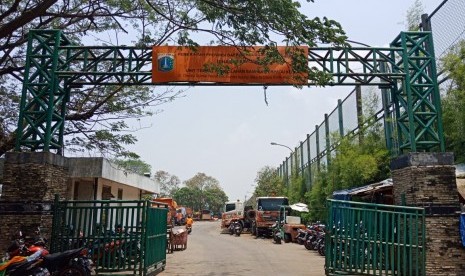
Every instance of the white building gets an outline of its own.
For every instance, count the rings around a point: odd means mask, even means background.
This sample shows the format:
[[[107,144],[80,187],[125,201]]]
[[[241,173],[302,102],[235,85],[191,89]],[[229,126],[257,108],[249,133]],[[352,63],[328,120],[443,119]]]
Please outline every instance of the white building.
[[[117,166],[106,159],[102,158],[67,158],[69,174],[68,183],[68,192],[67,199],[72,200],[140,200],[144,194],[159,194],[160,190],[160,184],[150,177],[126,171],[117,167]],[[3,176],[3,169],[4,159],[0,159],[0,185],[1,187]]]

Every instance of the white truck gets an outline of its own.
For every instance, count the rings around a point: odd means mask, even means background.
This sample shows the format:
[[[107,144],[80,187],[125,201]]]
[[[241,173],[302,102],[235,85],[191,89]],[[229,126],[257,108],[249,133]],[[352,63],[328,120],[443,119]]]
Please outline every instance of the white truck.
[[[243,220],[244,218],[244,204],[240,201],[238,200],[234,202],[226,202],[224,206],[224,208],[221,219],[222,219],[221,224],[221,230],[228,229],[228,228],[232,220]]]

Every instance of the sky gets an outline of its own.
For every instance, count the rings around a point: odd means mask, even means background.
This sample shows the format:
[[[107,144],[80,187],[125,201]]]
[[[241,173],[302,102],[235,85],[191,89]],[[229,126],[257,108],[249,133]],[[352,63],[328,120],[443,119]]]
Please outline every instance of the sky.
[[[152,166],[152,173],[162,170],[179,177],[182,182],[201,172],[216,178],[231,201],[250,197],[253,193],[257,172],[265,166],[278,167],[290,153],[289,148],[269,145],[273,142],[294,148],[324,120],[324,114],[334,110],[338,100],[346,97],[353,87],[306,87],[302,89],[282,86],[267,88],[268,105],[265,104],[263,87],[256,86],[224,87],[211,87],[199,86],[190,88],[184,97],[162,106],[163,112],[152,117],[140,120],[139,125],[142,129],[135,133],[139,142],[129,148],[141,156],[141,159]],[[315,3],[304,3],[301,11],[311,18],[325,16],[340,22],[349,39],[374,46],[387,46],[401,31],[406,29],[406,12],[415,1],[411,0],[315,0]],[[422,0],[424,11],[430,14],[443,0]]]

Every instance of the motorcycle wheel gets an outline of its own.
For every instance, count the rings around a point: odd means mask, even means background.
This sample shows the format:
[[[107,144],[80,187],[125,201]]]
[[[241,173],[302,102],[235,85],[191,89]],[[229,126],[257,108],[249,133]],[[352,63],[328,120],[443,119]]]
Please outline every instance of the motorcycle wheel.
[[[306,240],[304,243],[305,248],[308,250],[313,250],[313,245],[311,241],[310,240]]]
[[[321,256],[325,256],[325,246],[323,245],[318,248],[318,252]]]
[[[279,230],[275,230],[273,233],[273,239],[276,244],[281,244],[281,239],[278,235]]]
[[[86,269],[83,267],[72,265],[73,266],[68,266],[60,270],[58,273],[59,276],[90,276],[90,272],[89,274]]]
[[[236,236],[240,236],[242,232],[243,228],[241,224],[240,225],[240,226],[237,230],[235,227],[234,231]]]

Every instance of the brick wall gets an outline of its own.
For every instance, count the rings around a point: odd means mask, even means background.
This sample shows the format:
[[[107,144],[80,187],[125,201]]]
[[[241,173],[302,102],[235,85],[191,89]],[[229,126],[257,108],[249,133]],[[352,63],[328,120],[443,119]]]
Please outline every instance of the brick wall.
[[[3,224],[0,228],[0,251],[4,253],[11,241],[11,237],[16,231],[21,230],[31,235],[38,226],[41,226],[42,234],[48,239],[50,239],[52,220],[51,210],[40,203],[42,202],[53,202],[56,193],[60,199],[64,200],[66,196],[68,187],[67,183],[68,175],[67,163],[65,158],[51,153],[44,152],[28,153],[7,153],[4,166],[3,181],[2,208],[0,211],[0,220]]]
[[[439,166],[415,166],[394,170],[392,171],[392,175],[394,186],[393,190],[394,202],[397,206],[401,204],[402,193],[403,195],[404,193],[407,205],[423,207],[431,204],[435,204],[455,206],[459,206],[458,192],[457,191],[455,173],[455,167],[450,165],[443,165]]]
[[[459,215],[446,217],[447,216],[428,216],[426,219],[426,230],[427,236],[426,241],[427,245],[426,258],[426,267],[427,275],[442,276],[461,276],[465,275],[465,249],[461,244],[459,232]]]
[[[465,250],[460,243],[459,222],[459,201],[456,183],[455,169],[453,165],[453,155],[449,153],[411,153],[393,161],[391,165],[392,171],[394,204],[401,205],[403,197],[407,206],[424,207],[427,215],[426,220],[426,275],[442,276],[449,275],[465,275]]]

